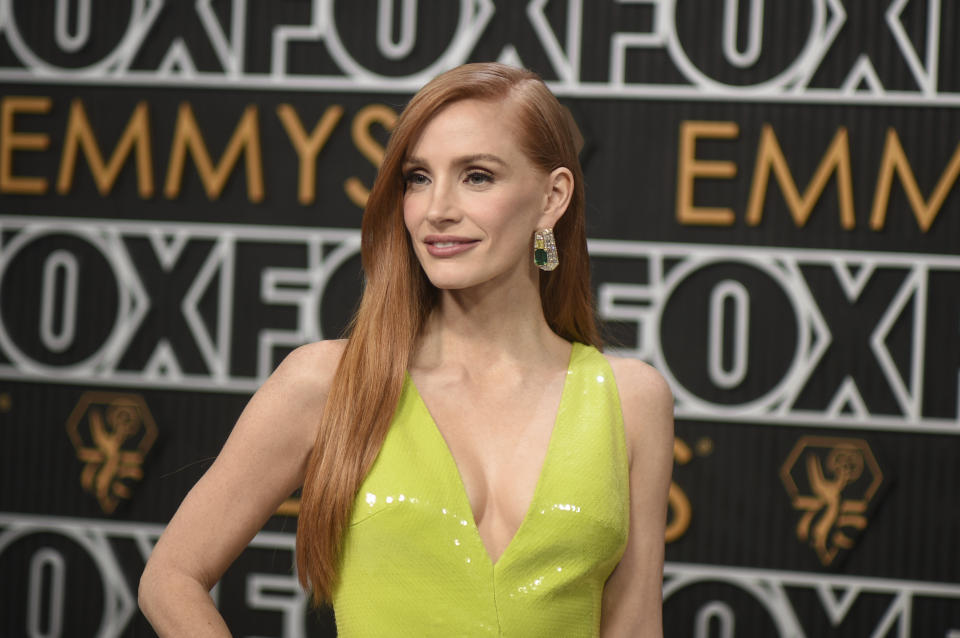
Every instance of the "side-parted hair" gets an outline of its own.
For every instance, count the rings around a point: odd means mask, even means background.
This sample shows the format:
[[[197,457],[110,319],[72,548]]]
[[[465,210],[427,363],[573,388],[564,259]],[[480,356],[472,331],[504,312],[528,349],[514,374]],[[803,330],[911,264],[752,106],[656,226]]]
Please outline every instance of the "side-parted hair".
[[[568,207],[554,229],[561,264],[554,272],[540,272],[540,295],[545,318],[553,331],[565,339],[601,347],[592,304],[584,216],[584,182],[577,154],[582,141],[571,116],[535,73],[494,62],[463,65],[437,76],[413,97],[396,123],[366,206],[361,225],[361,256],[365,283],[360,303],[349,330],[349,338],[330,389],[304,479],[297,532],[296,555],[301,585],[311,589],[314,605],[330,601],[337,577],[342,544],[357,492],[382,446],[398,401],[414,345],[438,297],[415,256],[403,219],[404,180],[401,166],[429,121],[449,104],[466,99],[509,102],[513,108],[517,141],[527,158],[547,173],[564,166],[573,173],[574,190]]]

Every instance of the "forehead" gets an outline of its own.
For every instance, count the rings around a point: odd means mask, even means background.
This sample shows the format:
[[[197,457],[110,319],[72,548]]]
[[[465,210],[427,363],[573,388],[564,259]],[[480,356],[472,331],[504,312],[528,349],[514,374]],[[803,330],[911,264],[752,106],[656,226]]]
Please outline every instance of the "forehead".
[[[471,153],[492,153],[508,157],[522,155],[518,142],[513,109],[508,102],[469,99],[455,102],[446,106],[430,119],[415,142],[409,149],[408,156],[417,156]]]

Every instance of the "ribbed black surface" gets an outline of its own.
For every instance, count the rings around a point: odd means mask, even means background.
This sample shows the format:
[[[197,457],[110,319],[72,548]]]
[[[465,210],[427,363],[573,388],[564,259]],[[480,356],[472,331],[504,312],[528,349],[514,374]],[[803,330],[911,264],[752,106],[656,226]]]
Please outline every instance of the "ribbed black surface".
[[[328,271],[311,260],[336,255],[345,240],[328,229],[357,231],[361,210],[344,185],[349,179],[369,188],[376,173],[374,151],[388,139],[385,120],[352,129],[377,104],[399,111],[418,82],[397,88],[389,80],[426,70],[446,52],[463,50],[444,64],[517,57],[549,80],[582,128],[594,286],[610,344],[647,357],[669,377],[677,396],[677,453],[669,521],[690,517],[667,543],[664,616],[666,636],[952,636],[960,631],[960,188],[950,167],[960,151],[960,3],[910,0],[894,15],[895,2],[764,2],[758,58],[738,66],[724,49],[724,12],[738,6],[736,49],[748,51],[750,2],[599,3],[547,2],[543,22],[575,69],[569,78],[529,13],[538,3],[478,3],[472,10],[478,23],[459,32],[461,3],[422,0],[417,3],[415,46],[393,59],[377,46],[378,1],[326,2],[329,38],[302,35],[283,46],[286,75],[269,80],[281,27],[311,25],[314,2],[211,2],[209,16],[223,29],[226,55],[204,26],[206,3],[170,2],[138,17],[126,1],[94,2],[86,42],[72,51],[56,38],[55,3],[0,0],[0,104],[9,118],[0,135],[0,623],[0,635],[152,635],[133,600],[146,553],[190,487],[211,464],[253,388],[292,346],[260,347],[268,331],[337,336],[346,324],[360,290],[359,259],[354,253]],[[280,515],[229,570],[215,596],[235,635],[283,635],[282,607],[297,591],[291,575],[294,516]],[[217,194],[210,196],[190,156],[178,187],[167,193],[174,135],[183,105],[190,107],[213,163],[217,163],[247,108],[255,107],[264,198],[253,197],[244,153]],[[139,103],[147,106],[151,193],[141,194],[134,152],[106,193],[99,192],[83,150],[77,155],[70,187],[56,188],[65,160],[72,105],[80,105],[106,161]],[[113,404],[138,407],[141,427],[121,444],[133,471],[109,489],[127,493],[108,504],[81,481],[90,458],[105,450],[93,437],[95,417]],[[720,307],[721,330],[710,333],[711,294],[731,281],[745,292],[749,331],[743,377],[720,384],[708,367],[711,338],[722,337],[721,368],[735,367],[737,307],[731,297]],[[316,160],[312,199],[300,201],[298,156],[277,112],[289,104],[308,133],[326,113],[340,113]],[[844,137],[841,165],[848,160],[854,223],[844,222],[842,171],[833,170],[818,197],[807,190],[833,141]],[[267,278],[304,275],[277,283],[281,294],[323,280],[306,313],[320,329],[305,329],[295,304],[268,298]],[[772,133],[793,185],[770,169],[757,220],[747,216]],[[710,225],[684,219],[677,194],[692,191],[692,207],[730,209],[730,223]],[[305,615],[297,608],[292,623],[314,636],[335,636],[331,611]],[[78,274],[73,336],[63,348],[49,340],[67,330],[64,295],[73,266]],[[221,379],[196,331],[217,338],[222,325],[230,331]],[[623,88],[613,86],[618,34],[653,34],[623,51]],[[803,224],[788,203],[790,187],[815,199]],[[698,172],[707,161],[728,163],[734,174],[718,179]],[[223,67],[233,45],[243,79],[231,80]],[[681,141],[696,123],[708,123],[686,156]],[[835,481],[836,505],[852,518],[835,519],[826,495]],[[810,539],[823,520],[828,531],[820,553]],[[344,64],[344,54],[375,77],[360,78]],[[52,315],[44,316],[44,286],[54,288]],[[193,293],[199,328],[182,312]],[[884,160],[899,162],[886,192]],[[67,36],[81,27],[71,1]],[[306,85],[317,78],[340,79],[335,88]],[[31,134],[47,140],[31,151],[22,141]],[[282,579],[255,593],[262,574]],[[841,481],[841,463],[863,467]],[[805,540],[800,539],[805,506],[811,511]],[[30,194],[23,178],[45,180]],[[176,75],[186,64],[203,79]],[[163,372],[172,362],[187,381]],[[171,73],[156,71],[171,54]],[[116,47],[128,34],[129,56]],[[108,70],[95,66],[117,54]],[[397,22],[389,37],[403,39]]]

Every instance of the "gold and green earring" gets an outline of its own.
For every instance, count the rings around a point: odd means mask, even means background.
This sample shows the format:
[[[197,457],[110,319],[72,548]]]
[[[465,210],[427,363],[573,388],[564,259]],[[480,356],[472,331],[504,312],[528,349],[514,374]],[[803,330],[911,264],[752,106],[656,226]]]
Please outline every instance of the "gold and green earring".
[[[534,262],[541,270],[548,271],[554,270],[559,264],[558,254],[552,228],[536,229],[534,237]]]

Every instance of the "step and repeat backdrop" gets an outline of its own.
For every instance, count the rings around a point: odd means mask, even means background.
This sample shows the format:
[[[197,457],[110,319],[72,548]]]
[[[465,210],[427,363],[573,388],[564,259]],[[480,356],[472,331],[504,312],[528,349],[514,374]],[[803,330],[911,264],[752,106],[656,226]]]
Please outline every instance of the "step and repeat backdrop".
[[[960,4],[952,0],[272,0],[0,0],[0,589],[0,634],[7,636],[131,636],[151,633],[136,606],[137,580],[151,548],[185,493],[212,461],[248,398],[288,351],[302,343],[339,336],[359,296],[359,218],[387,137],[403,104],[430,76],[466,61],[499,60],[539,71],[582,127],[594,290],[610,350],[643,358],[668,377],[676,397],[675,468],[670,494],[664,591],[667,636],[960,637]],[[236,636],[334,636],[332,614],[310,612],[292,570],[297,501],[294,494],[214,589],[213,596]]]

